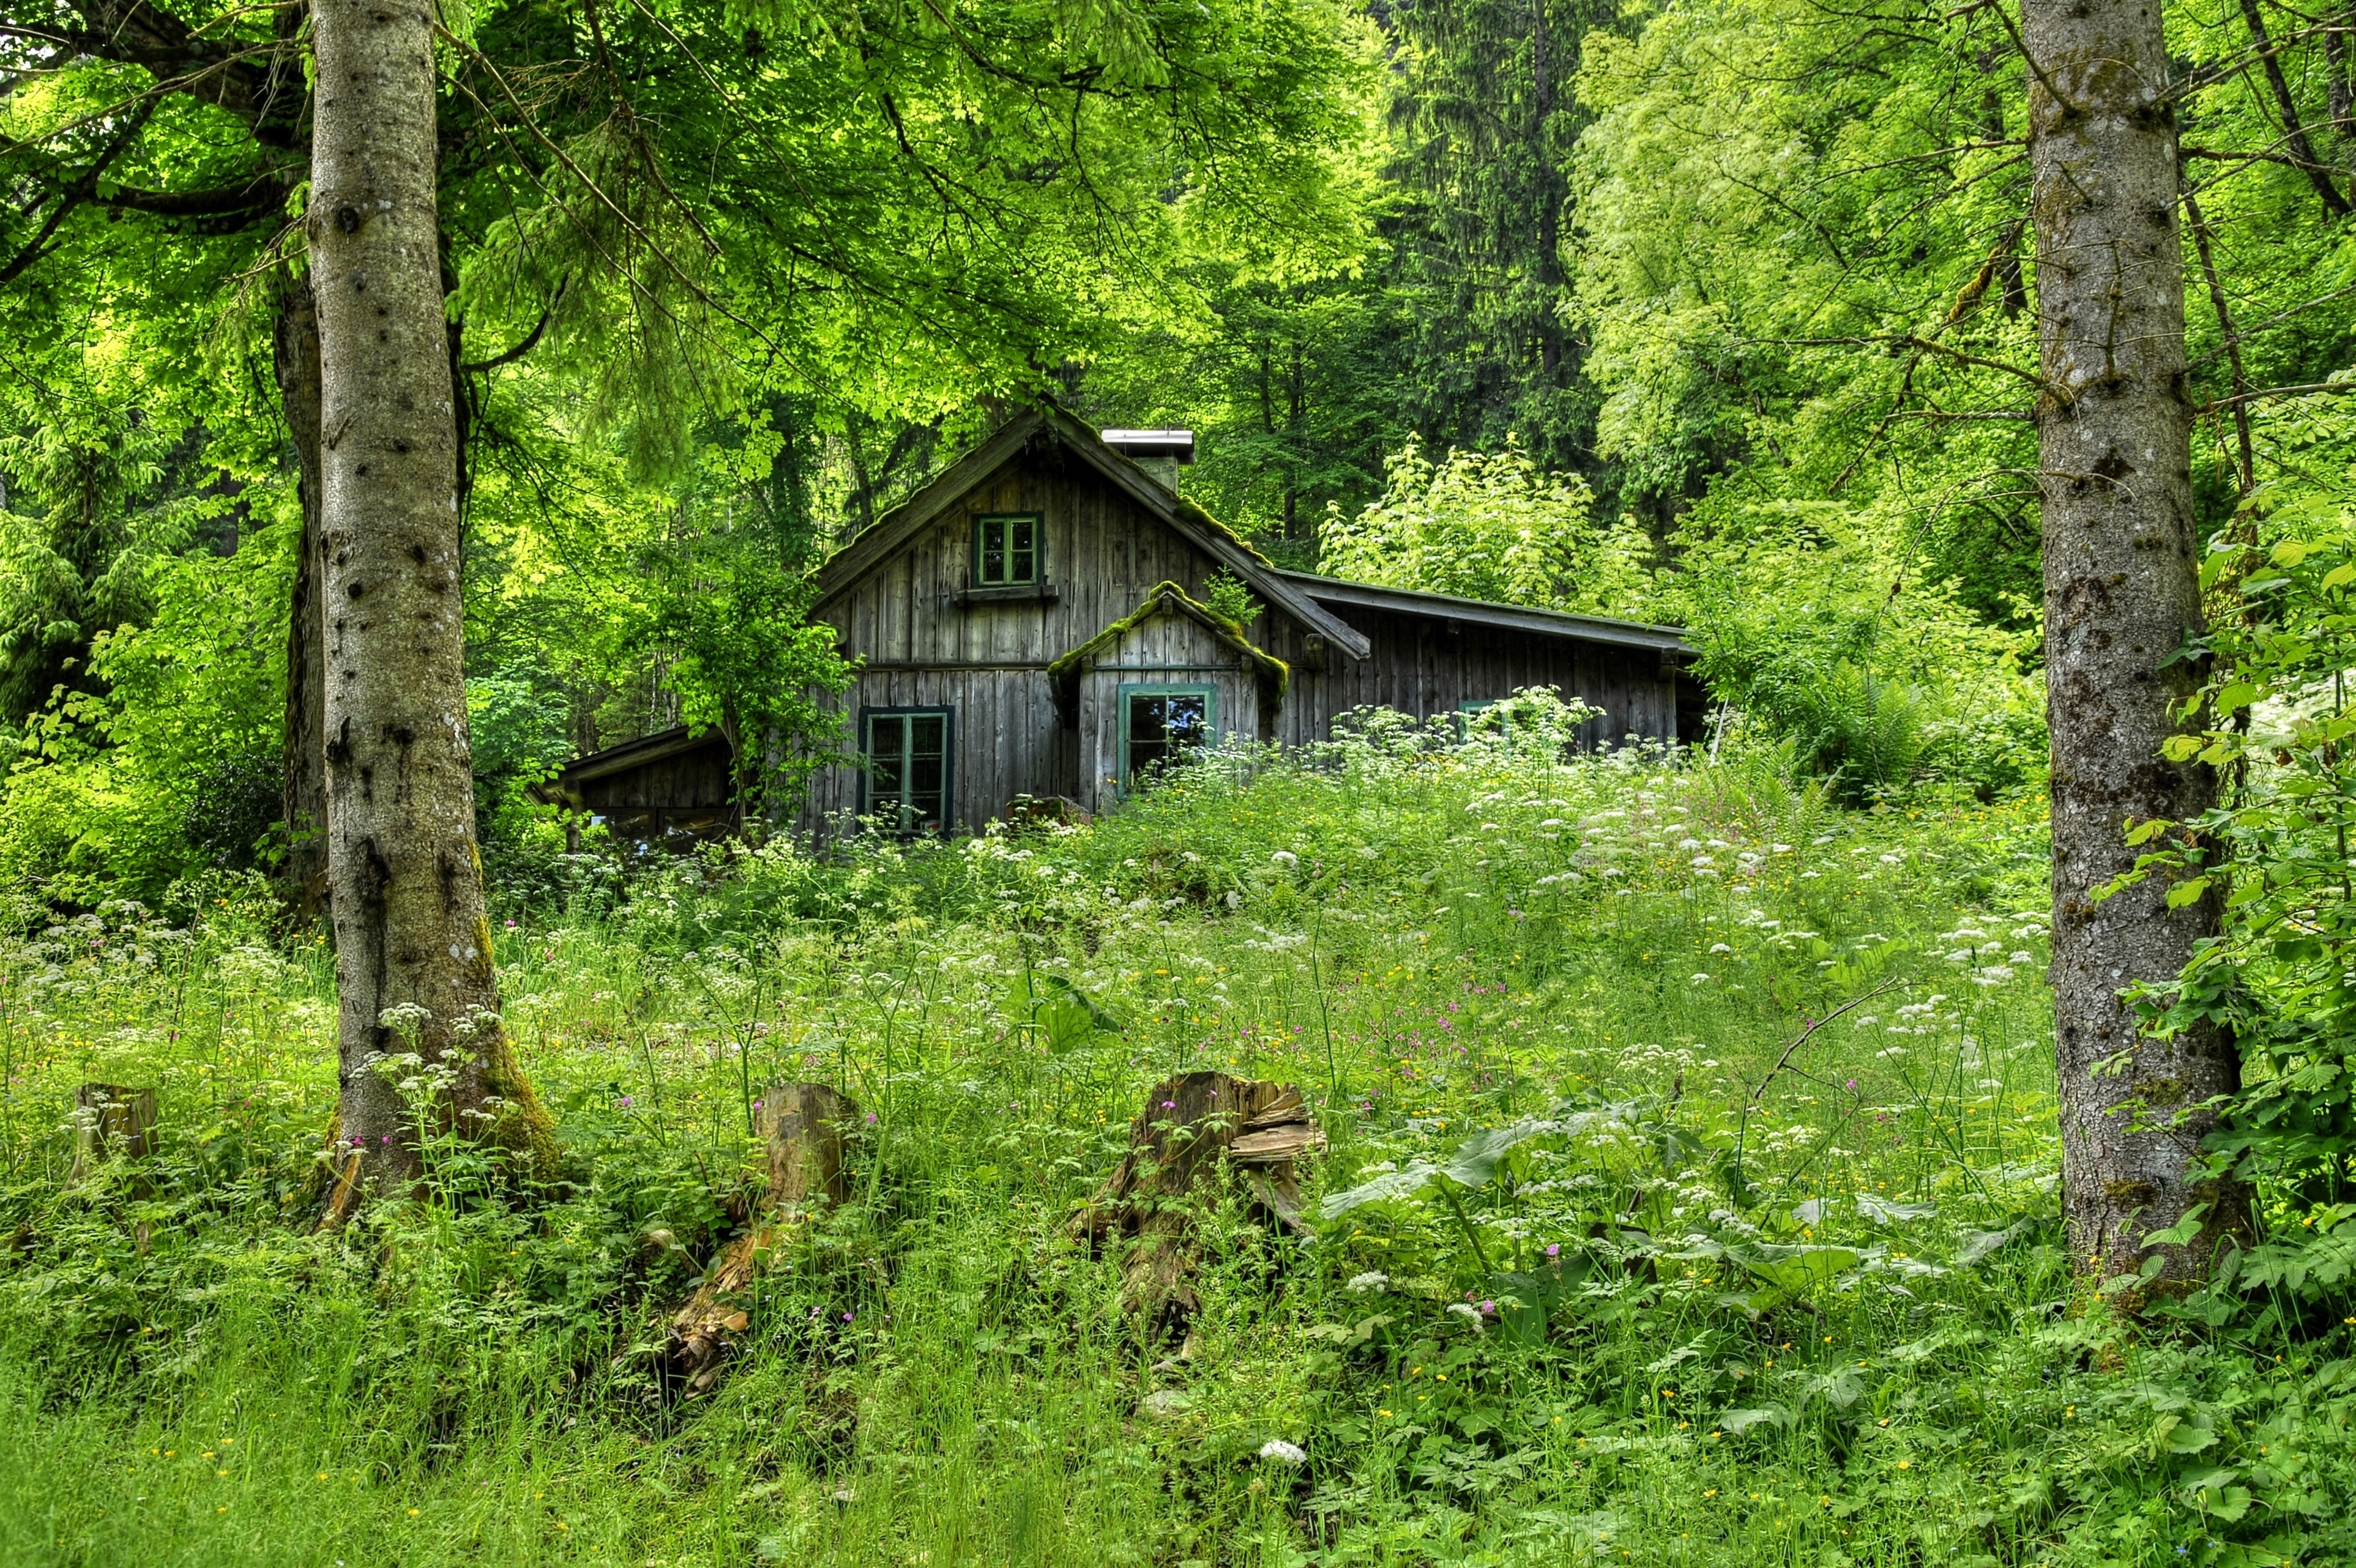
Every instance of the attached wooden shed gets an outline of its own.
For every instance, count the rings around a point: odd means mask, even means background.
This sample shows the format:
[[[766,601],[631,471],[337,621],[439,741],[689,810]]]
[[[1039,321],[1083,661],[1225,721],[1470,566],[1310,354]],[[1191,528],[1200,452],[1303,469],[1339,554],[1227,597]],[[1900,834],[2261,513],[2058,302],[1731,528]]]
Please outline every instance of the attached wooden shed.
[[[1047,666],[1059,718],[1076,731],[1077,763],[1073,797],[1090,812],[1101,809],[1132,780],[1189,752],[1240,741],[1270,741],[1291,674],[1287,665],[1249,643],[1242,627],[1187,595],[1175,581],[1158,583],[1136,611]]]
[[[715,730],[698,736],[679,726],[578,759],[552,779],[532,787],[535,796],[605,823],[617,840],[641,850],[682,848],[733,834],[743,827],[743,814],[735,799],[734,753],[725,737]]]

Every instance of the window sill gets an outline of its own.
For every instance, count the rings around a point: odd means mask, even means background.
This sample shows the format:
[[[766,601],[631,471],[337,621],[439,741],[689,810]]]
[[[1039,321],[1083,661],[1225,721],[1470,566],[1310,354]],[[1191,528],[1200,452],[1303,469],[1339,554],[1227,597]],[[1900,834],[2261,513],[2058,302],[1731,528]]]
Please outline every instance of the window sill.
[[[958,603],[963,607],[1012,603],[1053,603],[1059,600],[1059,590],[1052,581],[987,587],[969,587],[958,594]]]

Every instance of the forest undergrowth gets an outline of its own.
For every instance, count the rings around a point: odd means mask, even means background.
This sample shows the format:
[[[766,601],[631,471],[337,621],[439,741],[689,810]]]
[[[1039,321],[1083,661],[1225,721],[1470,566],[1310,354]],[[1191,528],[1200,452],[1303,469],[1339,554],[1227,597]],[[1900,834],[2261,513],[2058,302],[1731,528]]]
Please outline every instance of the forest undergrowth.
[[[268,899],[228,879],[159,912],[117,904],[1,947],[0,1563],[1148,1564],[2325,1563],[2356,1554],[2356,1373],[2343,1313],[2267,1301],[2137,1328],[2086,1293],[2060,1243],[2041,799],[1841,808],[1771,752],[1707,764],[1636,750],[1569,761],[1507,735],[1437,748],[1400,720],[1307,764],[1224,758],[1183,773],[1091,827],[809,855],[782,844],[635,874],[621,894],[505,920],[498,952],[509,1028],[566,1149],[559,1181],[517,1192],[462,1145],[432,1137],[429,1189],[319,1235],[316,1175],[336,1095],[330,956],[275,933]],[[1208,1217],[1191,1360],[1120,1317],[1119,1261],[1072,1240],[1069,1220],[1119,1158],[1151,1084],[1201,1066],[1300,1083],[1330,1142],[1305,1179],[1313,1239],[1275,1233],[1231,1204]],[[823,1080],[856,1098],[849,1200],[809,1225],[764,1283],[743,1349],[710,1395],[678,1401],[655,1373],[663,1326],[755,1195],[753,1103],[783,1079]],[[160,1149],[72,1176],[74,1087],[93,1081],[159,1091]]]

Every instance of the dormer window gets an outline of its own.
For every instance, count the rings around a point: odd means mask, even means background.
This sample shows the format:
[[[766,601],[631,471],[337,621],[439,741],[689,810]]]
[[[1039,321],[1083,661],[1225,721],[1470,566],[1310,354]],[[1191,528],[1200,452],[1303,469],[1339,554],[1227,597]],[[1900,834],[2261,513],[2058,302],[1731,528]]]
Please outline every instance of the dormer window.
[[[978,587],[1004,587],[1040,583],[1044,579],[1044,521],[1038,514],[997,514],[977,517],[973,584]]]

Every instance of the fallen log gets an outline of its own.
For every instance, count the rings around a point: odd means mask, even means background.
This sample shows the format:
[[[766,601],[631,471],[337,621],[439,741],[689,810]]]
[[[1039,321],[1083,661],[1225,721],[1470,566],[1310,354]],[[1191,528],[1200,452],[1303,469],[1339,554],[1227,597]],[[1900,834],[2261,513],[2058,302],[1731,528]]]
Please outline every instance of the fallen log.
[[[1158,1337],[1180,1337],[1201,1307],[1191,1282],[1198,1268],[1197,1219],[1216,1196],[1222,1178],[1233,1176],[1254,1208],[1294,1233],[1306,1233],[1294,1161],[1324,1147],[1297,1085],[1242,1079],[1220,1072],[1194,1072],[1167,1079],[1150,1091],[1144,1111],[1130,1124],[1130,1147],[1106,1184],[1073,1221],[1074,1232],[1096,1243],[1131,1241],[1123,1258],[1122,1307]]]
[[[845,1130],[857,1121],[856,1104],[825,1084],[792,1082],[771,1086],[759,1103],[759,1119],[768,1159],[766,1191],[751,1226],[723,1249],[688,1303],[674,1316],[664,1358],[667,1368],[691,1398],[716,1383],[727,1349],[750,1324],[748,1291],[765,1270],[771,1255],[822,1205],[840,1205],[848,1197],[843,1161]]]

